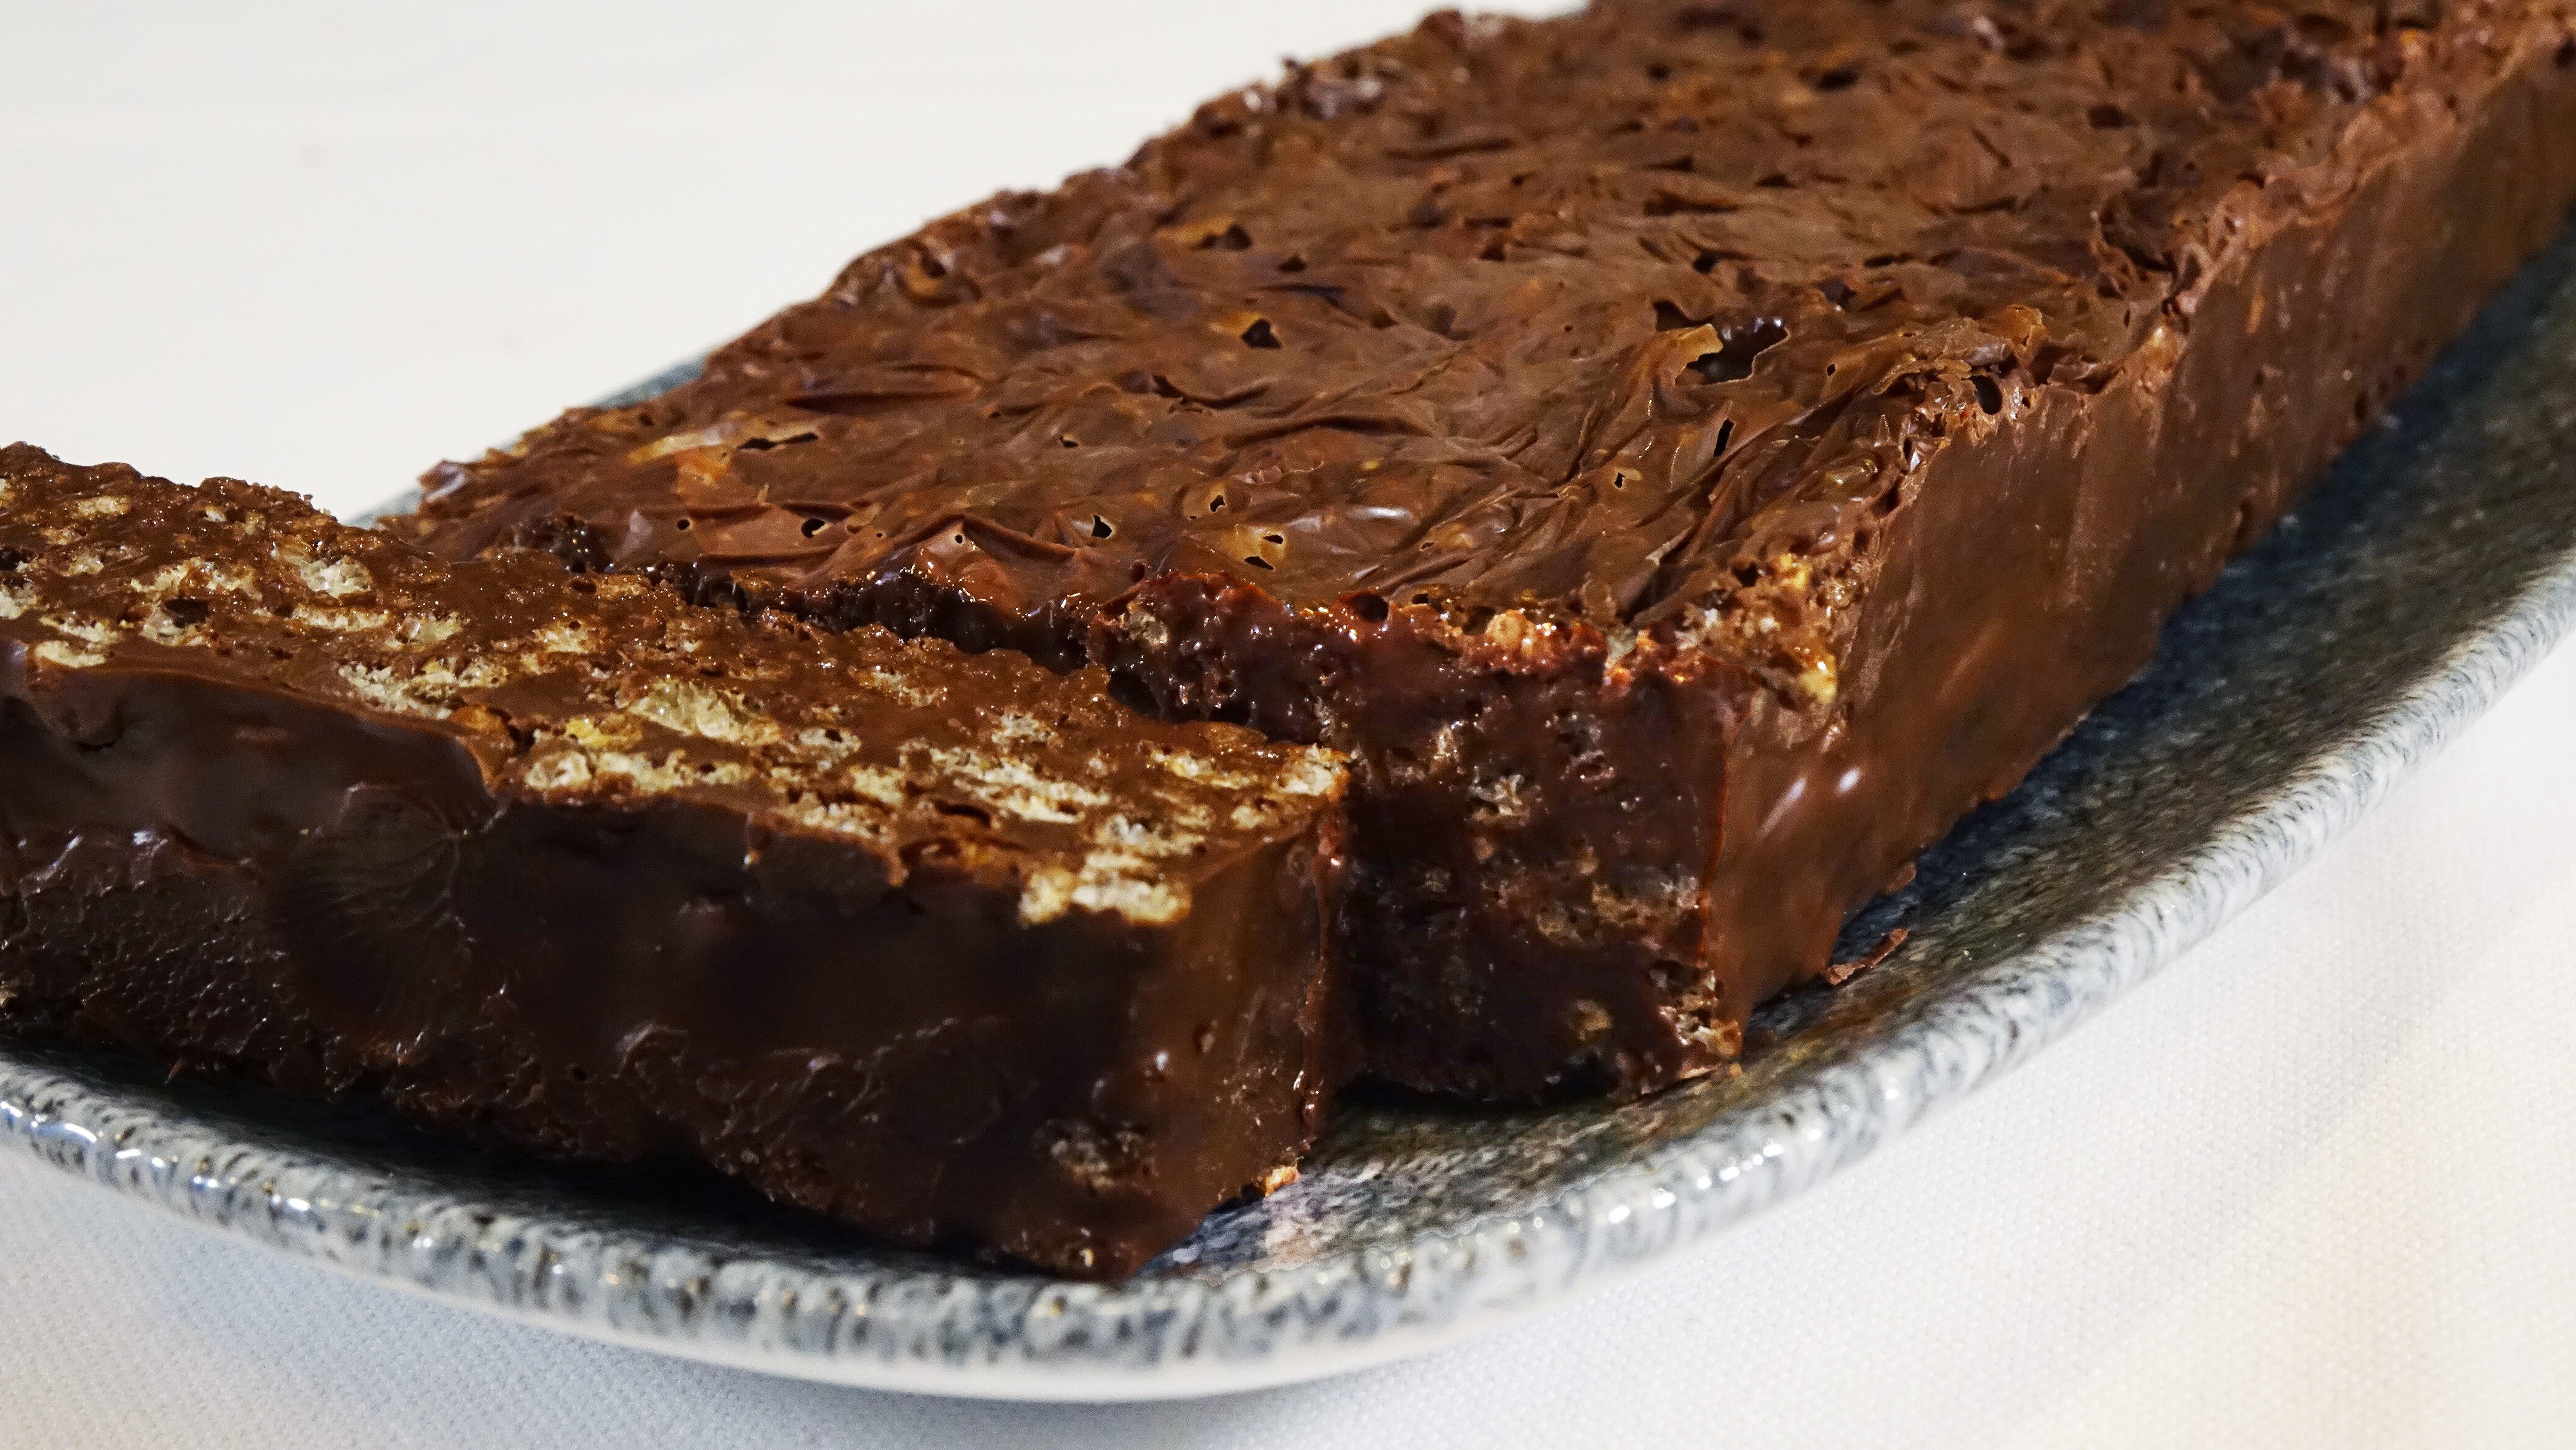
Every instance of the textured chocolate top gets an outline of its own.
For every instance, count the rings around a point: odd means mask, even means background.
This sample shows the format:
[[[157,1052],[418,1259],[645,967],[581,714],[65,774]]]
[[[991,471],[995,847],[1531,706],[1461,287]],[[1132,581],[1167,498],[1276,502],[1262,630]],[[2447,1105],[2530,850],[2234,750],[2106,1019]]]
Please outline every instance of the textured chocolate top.
[[[1381,616],[1384,598],[1605,627],[1671,621],[1696,642],[1828,698],[1841,610],[1857,585],[1836,562],[1924,449],[2019,411],[2036,385],[2099,388],[2115,370],[2167,360],[2214,254],[2343,189],[2408,116],[2374,101],[2418,75],[2456,86],[2496,66],[2501,27],[2559,23],[2537,0],[2324,0],[2290,11],[2257,4],[1605,0],[1580,16],[1541,22],[1435,15],[1414,32],[1218,100],[1129,161],[1043,195],[1005,194],[856,260],[827,291],[717,352],[701,380],[633,409],[572,413],[510,451],[432,474],[423,518],[457,551],[543,533],[562,514],[611,562],[713,566],[764,597],[867,619],[846,595],[925,582],[1023,619],[1114,596],[1150,573],[1230,574],[1295,605]]]
[[[860,630],[836,634],[691,607],[641,578],[571,578],[551,559],[521,553],[452,566],[382,534],[344,526],[289,495],[220,478],[192,490],[119,468],[73,469],[23,445],[0,449],[0,637],[23,641],[34,664],[73,671],[109,663],[207,673],[367,714],[438,723],[470,748],[495,795],[612,805],[668,795],[737,809],[774,831],[839,838],[896,865],[934,856],[945,871],[1015,886],[1023,924],[1084,910],[1155,925],[1188,913],[1192,881],[1251,844],[1304,832],[1340,791],[1340,769],[1326,752],[1266,744],[1248,730],[1145,722],[1106,699],[1095,677],[1060,678],[1023,659]]]

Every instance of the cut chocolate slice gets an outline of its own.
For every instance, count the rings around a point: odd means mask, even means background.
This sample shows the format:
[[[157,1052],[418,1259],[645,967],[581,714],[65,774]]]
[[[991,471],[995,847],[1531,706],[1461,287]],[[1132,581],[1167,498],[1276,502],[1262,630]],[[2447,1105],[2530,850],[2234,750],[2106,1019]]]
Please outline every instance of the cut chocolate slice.
[[[1338,1068],[1325,932],[1336,866],[1337,762],[1233,727],[1159,725],[1106,700],[1097,673],[1063,679],[1019,657],[698,609],[638,577],[579,577],[533,553],[450,565],[385,535],[341,526],[289,495],[221,479],[190,489],[118,468],[69,468],[24,445],[0,451],[0,1021],[121,1043],[177,1065],[235,1069],[295,1091],[379,1100],[416,1118],[576,1160],[704,1159],[767,1193],[911,1244],[984,1248],[1078,1276],[1126,1275],[1225,1198],[1290,1176]]]
[[[1727,1060],[1759,1000],[1825,965],[1840,921],[1977,801],[1999,794],[2152,651],[2159,622],[2262,530],[2564,216],[2576,182],[2576,42],[2565,5],[2537,0],[1980,6],[1945,0],[1610,0],[1544,23],[1437,15],[1415,32],[1217,100],[1122,167],[969,209],[855,261],[829,289],[716,353],[699,380],[637,407],[571,413],[507,453],[434,472],[416,528],[456,555],[515,540],[726,598],[1109,666],[1128,698],[1353,754],[1353,981],[1374,1071],[1414,1086],[1501,1097],[1660,1085]]]

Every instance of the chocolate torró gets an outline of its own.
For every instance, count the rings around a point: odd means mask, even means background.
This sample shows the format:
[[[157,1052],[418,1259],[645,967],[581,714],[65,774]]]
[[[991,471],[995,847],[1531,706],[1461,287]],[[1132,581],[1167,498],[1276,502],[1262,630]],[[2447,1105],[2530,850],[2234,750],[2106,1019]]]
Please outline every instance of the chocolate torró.
[[[118,1044],[189,1069],[230,1069],[300,1093],[378,1101],[424,1122],[576,1161],[712,1163],[766,1193],[910,1244],[996,1252],[1074,1276],[1122,1276],[1187,1233],[1212,1205],[1291,1176],[1342,1060],[1326,941],[1343,773],[1325,752],[1267,743],[1240,727],[1158,725],[1105,700],[1096,671],[1066,680],[1019,657],[700,609],[637,577],[581,577],[534,553],[449,564],[383,534],[341,526],[290,495],[222,479],[189,489],[119,468],[70,468],[22,445],[0,451],[0,1025]]]
[[[1351,753],[1354,883],[1345,924],[1370,1069],[1415,1087],[1497,1098],[1653,1088],[1727,1061],[1754,1005],[1826,965],[1839,924],[1967,809],[2000,793],[2151,653],[2160,622],[2258,535],[2562,219],[2576,190],[2576,13],[2565,0],[2224,0],[1605,0],[1547,22],[1436,15],[1410,33],[1220,98],[1121,166],[974,206],[854,261],[827,290],[716,352],[696,381],[632,408],[572,411],[504,452],[432,472],[413,529],[450,555],[533,543],[593,569],[651,572],[695,595],[1107,668],[1122,696],[1170,719],[1222,719]]]

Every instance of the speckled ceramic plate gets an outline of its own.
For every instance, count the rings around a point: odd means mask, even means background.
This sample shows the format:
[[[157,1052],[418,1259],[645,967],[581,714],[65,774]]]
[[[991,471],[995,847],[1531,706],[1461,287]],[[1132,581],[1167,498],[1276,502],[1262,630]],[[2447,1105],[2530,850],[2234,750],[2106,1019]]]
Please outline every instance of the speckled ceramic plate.
[[[579,1334],[777,1373],[941,1394],[1108,1400],[1198,1394],[1326,1375],[1474,1333],[1674,1255],[1816,1181],[2053,1040],[2290,872],[2539,658],[2576,616],[2576,238],[2534,266],[2289,522],[2171,625],[2155,666],[2097,713],[2010,798],[1972,818],[1924,859],[1917,881],[1852,924],[1850,943],[1907,926],[1904,949],[1849,987],[1779,1001],[1762,1016],[1741,1077],[1689,1086],[1639,1104],[1512,1115],[1450,1115],[1378,1106],[1348,1110],[1291,1190],[1209,1220],[1197,1236],[1121,1287],[1074,1285],[887,1252],[707,1183],[675,1187],[458,1155],[373,1123],[252,1097],[164,1087],[109,1062],[0,1045],[0,1134],[46,1163],[230,1235],[380,1282]]]

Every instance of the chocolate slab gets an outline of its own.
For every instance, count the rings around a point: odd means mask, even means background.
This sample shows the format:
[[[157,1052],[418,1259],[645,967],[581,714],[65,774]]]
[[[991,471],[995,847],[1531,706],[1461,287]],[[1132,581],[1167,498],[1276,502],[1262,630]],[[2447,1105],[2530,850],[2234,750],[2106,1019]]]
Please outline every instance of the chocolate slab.
[[[697,595],[1108,667],[1122,694],[1171,718],[1219,718],[1352,753],[1354,886],[1345,923],[1371,1070],[1415,1087],[1494,1098],[1648,1089],[1728,1061],[1756,1002],[1824,966],[1837,926],[1963,812],[2000,792],[2151,654],[2159,622],[2258,534],[2566,214],[2576,179],[2576,23],[2563,0],[2259,4],[1608,0],[1545,23],[1435,15],[1414,32],[1216,100],[1123,166],[980,204],[857,260],[825,291],[716,353],[698,380],[632,408],[571,412],[504,453],[433,472],[413,531],[451,555],[536,543],[587,567],[656,573]]]
[[[1228,726],[1157,725],[1105,700],[1096,670],[1065,680],[1021,658],[691,607],[641,578],[579,577],[533,553],[449,565],[382,534],[340,526],[294,497],[222,479],[189,489],[119,468],[69,468],[24,445],[0,451],[0,1024],[124,1045],[179,1068],[233,1070],[299,1093],[380,1101],[423,1121],[573,1160],[710,1163],[768,1193],[909,1244],[994,1251],[1075,1276],[1124,1276],[1228,1197],[1289,1178],[1344,1060],[1324,938],[1337,860],[1338,764]]]

